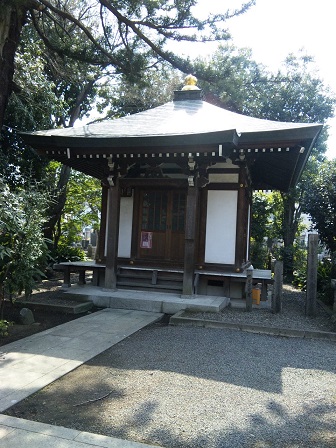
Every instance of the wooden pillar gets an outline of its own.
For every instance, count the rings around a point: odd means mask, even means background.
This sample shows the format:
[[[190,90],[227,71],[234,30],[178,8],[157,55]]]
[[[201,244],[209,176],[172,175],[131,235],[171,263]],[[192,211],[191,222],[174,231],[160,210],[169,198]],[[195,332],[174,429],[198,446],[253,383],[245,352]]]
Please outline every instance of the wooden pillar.
[[[97,245],[95,260],[99,263],[102,263],[105,258],[105,246],[106,234],[107,212],[108,193],[109,189],[105,186],[102,186],[101,212],[101,219]]]
[[[306,316],[315,316],[316,314],[317,285],[317,265],[318,259],[317,255],[318,249],[318,234],[308,234],[308,252],[307,275],[306,302],[305,311]]]
[[[115,185],[109,188],[108,201],[107,233],[106,250],[106,258],[105,281],[105,288],[111,290],[116,290],[117,286],[117,262],[118,250],[119,228],[120,204],[119,183],[117,178]]]
[[[235,260],[235,268],[238,273],[244,261],[245,256],[246,252],[247,242],[247,236],[246,232],[247,228],[247,212],[246,208],[247,204],[246,197],[246,180],[245,165],[240,167],[239,178],[238,194],[237,203],[237,212],[236,235]]]
[[[187,297],[192,296],[194,292],[193,288],[194,278],[195,254],[195,244],[196,222],[197,203],[198,195],[198,190],[197,186],[189,186],[188,188],[186,210],[185,241],[184,262],[183,285],[182,296]]]
[[[283,262],[277,261],[276,260],[274,267],[274,280],[272,297],[271,308],[273,313],[280,313],[282,309],[282,299],[283,277]]]

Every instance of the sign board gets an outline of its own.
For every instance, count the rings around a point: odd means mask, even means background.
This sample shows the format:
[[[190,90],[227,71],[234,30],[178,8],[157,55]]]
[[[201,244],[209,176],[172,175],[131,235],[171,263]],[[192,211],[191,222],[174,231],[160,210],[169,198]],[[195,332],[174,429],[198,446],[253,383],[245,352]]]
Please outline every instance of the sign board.
[[[140,248],[145,249],[151,249],[152,247],[152,237],[153,233],[152,232],[148,232],[142,231],[141,234]]]

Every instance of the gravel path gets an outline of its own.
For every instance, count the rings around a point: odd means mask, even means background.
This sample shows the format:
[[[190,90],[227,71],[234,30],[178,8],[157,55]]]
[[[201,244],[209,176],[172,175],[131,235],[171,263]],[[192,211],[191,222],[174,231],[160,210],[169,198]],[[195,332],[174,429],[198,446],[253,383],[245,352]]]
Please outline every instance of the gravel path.
[[[136,333],[8,411],[11,415],[49,423],[170,448],[268,448],[301,447],[334,448],[336,443],[336,344],[328,341],[283,338],[217,329],[174,327],[155,324]]]
[[[251,313],[247,313],[244,309],[233,309],[229,307],[218,313],[197,313],[187,312],[183,315],[187,317],[194,317],[202,319],[215,320],[233,323],[250,324],[256,324],[280,328],[286,328],[317,331],[336,332],[336,320],[333,321],[330,314],[325,311],[326,310],[317,304],[317,313],[316,317],[309,317],[305,316],[305,293],[289,285],[283,285],[283,301],[282,312],[278,314],[274,314],[268,309],[254,309]]]

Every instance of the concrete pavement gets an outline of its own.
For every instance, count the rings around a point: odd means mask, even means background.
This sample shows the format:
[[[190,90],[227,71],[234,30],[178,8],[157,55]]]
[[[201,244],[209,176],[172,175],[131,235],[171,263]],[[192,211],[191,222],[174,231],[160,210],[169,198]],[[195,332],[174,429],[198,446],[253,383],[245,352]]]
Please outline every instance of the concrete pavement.
[[[102,310],[9,344],[0,347],[0,413],[8,408],[49,384],[140,329],[160,319],[164,314],[142,311],[111,309]],[[51,447],[88,447],[93,446],[115,448],[123,447],[128,448],[145,447],[149,445],[140,444],[53,426],[11,417],[0,414],[0,447],[9,448],[23,447],[28,448]]]
[[[94,447],[115,448],[155,448],[150,445],[104,436],[46,424],[17,418],[4,415],[0,415],[0,446],[3,448],[86,448]]]

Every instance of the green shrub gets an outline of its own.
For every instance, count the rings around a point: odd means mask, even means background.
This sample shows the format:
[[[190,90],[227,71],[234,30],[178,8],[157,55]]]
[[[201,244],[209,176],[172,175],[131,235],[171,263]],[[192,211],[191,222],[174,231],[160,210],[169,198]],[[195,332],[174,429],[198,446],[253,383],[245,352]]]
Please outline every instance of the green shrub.
[[[13,326],[13,322],[10,322],[6,320],[0,320],[0,336],[3,337],[8,336],[8,329],[12,324]]]
[[[0,318],[2,318],[5,296],[14,301],[15,296],[24,292],[27,297],[36,285],[37,281],[44,277],[44,273],[40,268],[47,265],[49,252],[46,239],[43,234],[43,224],[46,218],[46,211],[48,204],[48,197],[36,184],[26,185],[26,189],[19,189],[12,191],[0,175]]]
[[[54,263],[57,263],[69,261],[73,262],[74,261],[81,261],[85,259],[85,254],[84,250],[80,247],[68,246],[69,245],[59,243],[56,249],[53,250],[51,254],[52,258],[54,261]]]
[[[293,285],[304,291],[306,290],[307,278],[307,249],[300,246],[299,244],[294,247],[294,254],[293,263],[294,267],[293,274],[293,282],[292,280]]]
[[[255,269],[268,269],[269,261],[269,251],[267,247],[263,242],[259,242],[251,240],[250,251],[250,259],[252,264]]]
[[[333,289],[331,285],[331,281],[333,268],[333,264],[331,260],[326,258],[322,261],[318,263],[317,278],[317,292],[320,299],[322,301],[328,306],[332,306],[334,298],[334,293]]]

